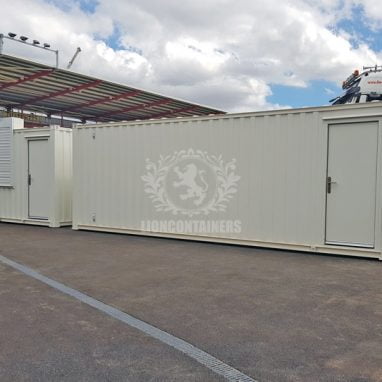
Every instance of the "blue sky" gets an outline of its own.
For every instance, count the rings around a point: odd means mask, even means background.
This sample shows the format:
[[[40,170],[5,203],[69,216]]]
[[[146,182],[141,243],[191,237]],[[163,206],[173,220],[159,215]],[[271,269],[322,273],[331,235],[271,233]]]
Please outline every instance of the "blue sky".
[[[330,105],[329,101],[342,92],[342,90],[340,86],[333,82],[323,81],[312,81],[305,87],[297,87],[281,85],[271,85],[272,95],[268,97],[268,101],[272,103],[284,105],[289,105],[292,107],[301,107],[323,105]]]
[[[342,30],[348,33],[354,37],[349,40],[355,48],[361,43],[365,43],[374,50],[381,51],[382,49],[381,29],[376,25],[374,25],[366,15],[363,6],[353,6],[352,9],[352,13],[351,18],[346,18],[339,20],[336,26],[336,30]]]
[[[15,31],[43,41],[48,39],[52,46],[60,50],[61,62],[68,62],[78,46],[83,49],[72,70],[230,111],[247,111],[279,108],[326,105],[333,98],[341,93],[340,83],[355,69],[367,65],[382,64],[382,8],[379,0],[290,0],[283,2],[276,0],[162,0],[157,2],[150,0],[13,0],[2,5],[3,12],[9,16],[2,20],[2,32]],[[8,53],[16,53],[30,59],[45,60],[38,52],[19,52],[10,47]]]

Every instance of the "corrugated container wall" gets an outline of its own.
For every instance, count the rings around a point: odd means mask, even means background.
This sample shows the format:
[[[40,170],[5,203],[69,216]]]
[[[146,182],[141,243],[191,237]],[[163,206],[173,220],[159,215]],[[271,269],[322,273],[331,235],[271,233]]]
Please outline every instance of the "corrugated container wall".
[[[24,129],[21,120],[14,118],[5,118],[0,121],[2,126],[17,126],[12,128],[11,155],[11,175],[9,184],[0,184],[0,221],[42,225],[47,225],[51,227],[58,227],[64,225],[70,225],[72,220],[72,130],[59,127]]]
[[[179,119],[170,119],[89,125],[78,125],[74,130],[74,205],[73,228],[110,231],[232,243],[318,252],[365,256],[381,258],[381,154],[377,144],[381,147],[380,125],[382,110],[381,104],[326,107]],[[375,179],[368,180],[374,204],[365,205],[367,218],[373,223],[363,237],[348,237],[360,222],[354,222],[347,232],[340,232],[341,219],[351,219],[351,215],[338,216],[337,212],[327,211],[328,198],[349,198],[349,212],[356,194],[335,194],[343,185],[329,184],[333,191],[328,193],[328,165],[329,131],[344,134],[340,140],[348,143],[341,157],[336,159],[336,167],[357,155],[351,145],[357,144],[358,135],[368,137],[355,163],[366,163],[363,152],[372,152],[374,141],[376,149],[369,162],[370,174],[376,174]],[[327,222],[328,218],[335,223],[329,233]],[[353,190],[351,177],[344,178],[342,184],[348,182]],[[337,144],[333,134],[332,147]],[[335,147],[334,153],[342,151]]]

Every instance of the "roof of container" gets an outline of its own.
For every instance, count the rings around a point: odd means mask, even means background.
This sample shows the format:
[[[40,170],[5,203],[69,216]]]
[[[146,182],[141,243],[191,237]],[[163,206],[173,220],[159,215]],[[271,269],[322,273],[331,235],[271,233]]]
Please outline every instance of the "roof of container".
[[[91,124],[74,124],[78,128],[87,128],[108,127],[125,125],[130,126],[134,125],[157,124],[161,124],[192,121],[217,120],[226,120],[242,118],[259,117],[266,117],[310,113],[321,113],[324,120],[338,120],[352,118],[373,118],[380,119],[382,116],[382,102],[369,102],[367,103],[345,104],[308,107],[294,108],[276,109],[261,111],[246,112],[230,113],[226,113],[222,115],[204,115],[188,117],[182,117],[164,118],[153,120],[139,121],[127,121],[126,123],[116,122],[110,122]],[[331,114],[336,111],[336,114]]]
[[[9,110],[15,109],[77,119],[102,122],[170,117],[218,114],[224,113],[223,111],[123,85],[99,79],[7,55],[0,54],[0,106]]]

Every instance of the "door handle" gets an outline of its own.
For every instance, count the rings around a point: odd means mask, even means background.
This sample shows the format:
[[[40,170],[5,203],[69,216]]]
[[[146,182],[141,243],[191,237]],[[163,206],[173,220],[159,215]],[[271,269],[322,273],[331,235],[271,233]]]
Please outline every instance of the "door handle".
[[[332,189],[332,184],[336,184],[337,182],[332,180],[332,178],[333,177],[329,176],[327,178],[327,193],[330,194]]]

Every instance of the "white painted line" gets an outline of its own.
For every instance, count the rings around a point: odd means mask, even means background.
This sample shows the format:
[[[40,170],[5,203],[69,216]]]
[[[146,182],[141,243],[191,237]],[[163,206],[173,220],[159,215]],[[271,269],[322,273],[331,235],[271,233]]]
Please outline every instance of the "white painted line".
[[[191,344],[183,340],[157,328],[128,314],[121,311],[109,305],[103,303],[83,293],[54,280],[42,275],[30,268],[15,262],[1,255],[0,256],[0,261],[5,264],[39,281],[96,309],[103,312],[112,317],[168,345],[187,355],[191,358],[218,374],[224,377],[229,381],[236,382],[257,382],[257,381],[239,371]]]

